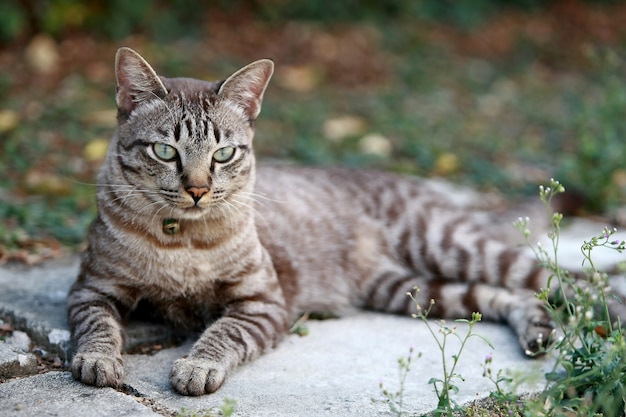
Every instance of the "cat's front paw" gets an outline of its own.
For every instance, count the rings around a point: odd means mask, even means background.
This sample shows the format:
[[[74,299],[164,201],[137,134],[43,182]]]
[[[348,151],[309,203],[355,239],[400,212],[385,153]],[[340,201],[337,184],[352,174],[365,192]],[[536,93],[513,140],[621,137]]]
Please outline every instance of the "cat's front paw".
[[[72,374],[75,379],[86,384],[101,387],[111,387],[118,388],[122,386],[124,376],[123,363],[121,356],[117,355],[107,355],[99,353],[78,353],[73,357],[71,368]]]
[[[215,392],[224,382],[226,375],[226,368],[218,363],[207,359],[189,358],[182,358],[175,361],[173,365],[170,377],[170,381],[174,389],[181,394],[186,395],[201,395]]]

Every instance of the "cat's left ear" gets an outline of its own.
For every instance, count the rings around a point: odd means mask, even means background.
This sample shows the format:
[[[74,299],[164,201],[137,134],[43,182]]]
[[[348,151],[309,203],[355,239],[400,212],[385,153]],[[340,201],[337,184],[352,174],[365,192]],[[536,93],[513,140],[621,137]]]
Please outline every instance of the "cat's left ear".
[[[245,114],[249,120],[254,120],[260,112],[263,96],[274,70],[274,65],[272,61],[268,59],[262,59],[252,63],[239,70],[227,79],[221,86],[218,93],[241,107]]]

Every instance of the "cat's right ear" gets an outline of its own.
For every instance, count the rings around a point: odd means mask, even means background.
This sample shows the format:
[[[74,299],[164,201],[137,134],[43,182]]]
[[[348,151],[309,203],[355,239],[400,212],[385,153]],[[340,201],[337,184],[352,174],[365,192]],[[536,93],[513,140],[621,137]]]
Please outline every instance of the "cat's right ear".
[[[160,78],[152,68],[138,53],[131,49],[126,47],[122,47],[116,52],[115,66],[115,70],[117,85],[116,102],[119,110],[129,115],[138,104],[144,102],[155,99],[161,99],[165,97],[168,92]]]

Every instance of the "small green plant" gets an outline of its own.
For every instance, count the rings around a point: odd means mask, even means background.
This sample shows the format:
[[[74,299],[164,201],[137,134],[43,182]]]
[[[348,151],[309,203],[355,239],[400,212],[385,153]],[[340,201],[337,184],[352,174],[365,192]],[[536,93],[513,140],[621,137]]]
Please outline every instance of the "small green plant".
[[[492,369],[493,353],[489,353],[485,358],[483,365],[483,377],[489,379],[494,385],[496,389],[491,396],[503,402],[517,400],[517,396],[510,392],[509,390],[504,388],[504,385],[509,385],[513,382],[512,378],[503,374],[503,370],[500,368],[494,376]]]
[[[495,385],[495,390],[490,393],[489,397],[497,407],[500,414],[496,415],[520,416],[523,408],[523,403],[520,397],[516,392],[515,385],[529,379],[529,375],[520,375],[516,382],[512,376],[505,375],[503,370],[499,369],[495,374],[492,369],[493,359],[493,353],[489,353],[485,358],[483,365],[483,377],[491,381]],[[515,388],[510,388],[512,386]]]
[[[379,401],[385,403],[389,406],[390,411],[399,417],[407,415],[409,414],[405,409],[404,400],[405,384],[406,378],[410,370],[411,365],[413,361],[414,350],[411,347],[408,354],[406,357],[400,357],[398,360],[398,369],[399,383],[398,390],[394,392],[387,389],[381,380],[379,387],[383,399]],[[417,358],[421,358],[421,353],[418,353]]]
[[[548,235],[552,248],[550,252],[539,244],[535,245],[530,244],[530,232],[527,219],[519,219],[515,225],[523,234],[538,258],[551,273],[548,287],[537,296],[544,301],[562,335],[546,352],[555,358],[553,369],[545,374],[546,380],[545,388],[536,400],[528,401],[525,406],[525,416],[592,416],[615,417],[624,415],[626,403],[626,345],[619,320],[614,324],[609,314],[608,304],[617,300],[610,299],[608,275],[598,270],[591,257],[592,251],[598,248],[607,248],[621,252],[625,249],[626,243],[611,237],[617,230],[605,228],[602,233],[584,242],[581,248],[584,259],[583,264],[588,267],[585,279],[575,279],[571,273],[560,267],[558,259],[559,233],[562,215],[552,211],[551,202],[554,196],[565,191],[558,181],[552,180],[549,186],[540,188],[540,197],[545,205],[551,221],[551,230]]]
[[[450,328],[443,319],[434,322],[438,328],[439,337],[428,318],[435,301],[431,300],[428,309],[422,309],[417,300],[417,295],[419,288],[415,287],[415,293],[406,293],[416,305],[417,311],[412,317],[421,319],[425,324],[436,342],[441,353],[443,372],[442,378],[432,378],[427,382],[433,385],[438,401],[437,408],[431,413],[436,416],[452,416],[453,410],[458,409],[458,405],[451,397],[451,393],[456,394],[459,390],[454,380],[465,380],[456,370],[462,353],[469,339],[477,336],[493,349],[493,345],[484,337],[473,332],[474,325],[482,319],[481,313],[472,313],[471,320],[459,319],[454,321],[458,323],[466,323],[469,327],[467,333],[463,336],[459,335],[456,326]],[[394,392],[386,388],[381,380],[379,388],[383,399],[373,401],[387,403],[390,411],[399,417],[410,414],[405,408],[404,401],[405,382],[413,360],[414,349],[410,348],[408,356],[398,358],[399,383],[398,390]],[[457,337],[461,344],[457,352],[451,355],[452,363],[448,362],[448,339],[452,336]],[[416,356],[421,358],[421,352]]]
[[[469,327],[465,336],[458,335],[456,326],[450,328],[444,320],[434,321],[439,328],[438,332],[441,336],[436,334],[431,323],[427,318],[435,302],[431,299],[428,309],[423,309],[419,304],[417,295],[419,288],[415,287],[415,294],[409,292],[408,295],[415,303],[418,312],[411,316],[421,319],[424,322],[437,344],[441,355],[443,370],[442,378],[433,377],[427,382],[433,385],[438,401],[437,408],[432,412],[436,416],[451,416],[454,409],[458,408],[456,403],[451,397],[451,393],[456,394],[459,390],[454,381],[459,380],[463,381],[465,379],[456,370],[459,360],[468,340],[473,337],[477,337],[481,339],[493,349],[493,345],[484,337],[473,332],[473,328],[477,322],[481,321],[482,315],[477,312],[472,313],[471,320],[461,319],[454,320],[458,323],[466,323]],[[450,336],[456,337],[461,343],[460,347],[456,353],[451,355],[452,361],[450,364],[447,359],[448,352],[447,347],[447,342]]]

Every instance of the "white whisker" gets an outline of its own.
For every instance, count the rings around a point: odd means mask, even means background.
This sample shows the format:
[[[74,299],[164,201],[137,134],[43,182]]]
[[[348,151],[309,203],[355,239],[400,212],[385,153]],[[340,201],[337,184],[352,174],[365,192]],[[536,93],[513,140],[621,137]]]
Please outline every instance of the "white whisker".
[[[220,205],[226,206],[227,210],[224,210],[228,216],[231,224],[231,229],[235,229],[237,225],[235,219],[242,216],[242,212],[240,207],[225,199],[220,199],[219,201]]]
[[[239,197],[248,197],[246,196],[234,195],[232,196],[231,197],[232,201],[238,205],[241,206],[245,207],[249,209],[254,213],[262,220],[265,222],[267,221],[260,211],[257,209],[256,205],[251,205],[236,198]],[[250,200],[255,201],[254,199],[249,199],[250,202]]]
[[[157,210],[154,212],[152,217],[153,223],[157,217],[162,210],[168,207],[167,203],[161,202],[162,206]]]
[[[264,200],[283,204],[287,202],[286,200],[280,200],[272,198],[269,197],[264,194],[253,192],[249,192],[243,191],[238,194],[238,195],[257,201],[258,201],[257,198]]]
[[[164,202],[160,201],[153,201],[155,202],[151,202],[143,206],[138,210],[135,213],[131,220],[131,221],[133,224],[135,219],[138,215],[143,214],[144,214],[145,211],[151,207],[158,204],[165,204]]]

